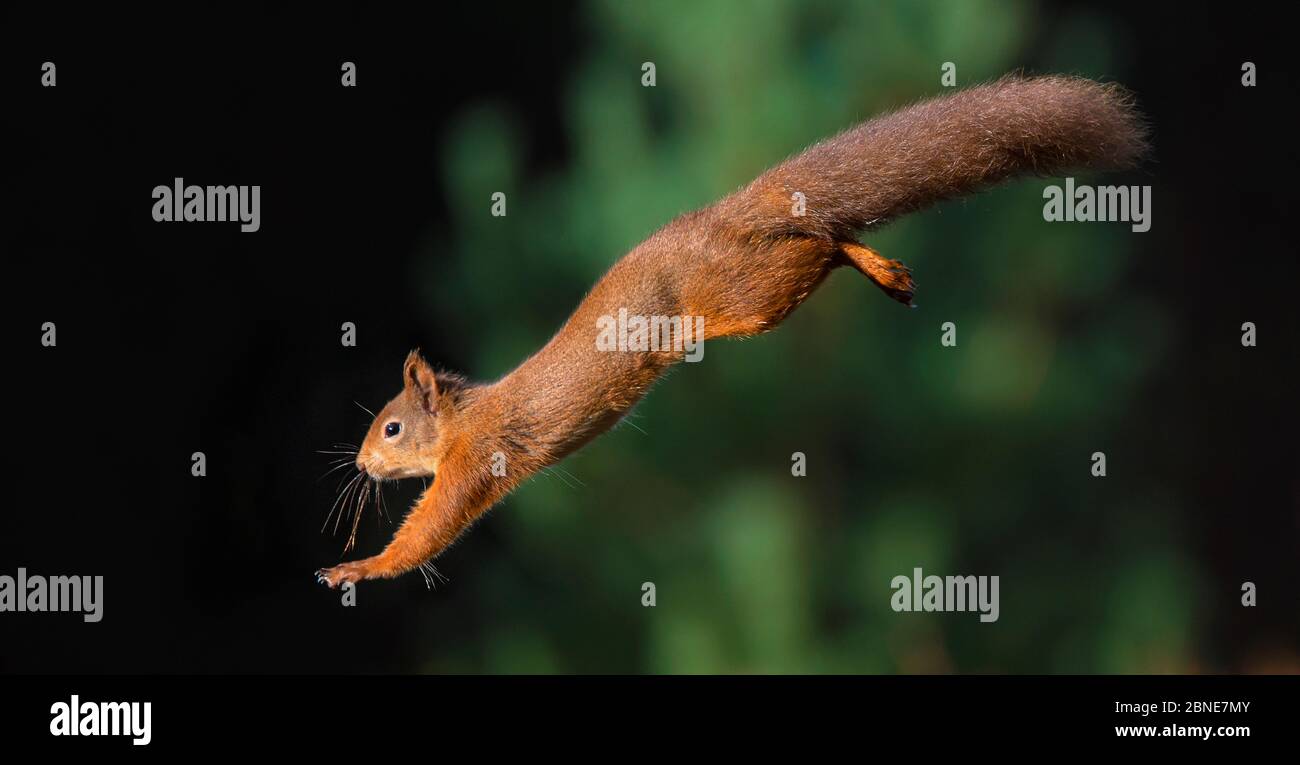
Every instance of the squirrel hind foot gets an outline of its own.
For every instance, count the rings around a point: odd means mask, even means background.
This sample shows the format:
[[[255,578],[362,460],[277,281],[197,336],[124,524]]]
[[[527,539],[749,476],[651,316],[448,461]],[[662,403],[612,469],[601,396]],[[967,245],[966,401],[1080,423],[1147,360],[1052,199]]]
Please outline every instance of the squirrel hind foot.
[[[868,278],[892,299],[911,307],[915,289],[910,269],[901,262],[885,258],[873,249],[856,242],[839,243],[839,251],[843,264],[852,266]]]

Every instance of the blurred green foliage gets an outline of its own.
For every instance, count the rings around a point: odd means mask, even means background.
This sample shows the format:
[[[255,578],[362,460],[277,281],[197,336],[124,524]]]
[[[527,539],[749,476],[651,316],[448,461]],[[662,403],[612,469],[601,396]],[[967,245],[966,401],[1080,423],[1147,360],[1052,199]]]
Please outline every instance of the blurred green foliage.
[[[1111,227],[1046,225],[1041,218],[1041,181],[1027,180],[916,215],[870,237],[873,247],[914,267],[920,308],[906,311],[850,271],[838,272],[776,332],[753,340],[710,343],[703,362],[675,369],[619,428],[511,496],[484,521],[503,542],[489,548],[472,533],[454,552],[457,609],[427,609],[420,626],[428,654],[415,670],[446,672],[1134,672],[1191,670],[1199,572],[1181,551],[1175,499],[1130,471],[1142,459],[1118,439],[1140,381],[1159,363],[1169,335],[1161,309],[1121,290],[1131,242]],[[1042,38],[1032,5],[1002,1],[851,3],[800,0],[632,3],[610,0],[586,6],[587,40],[563,91],[569,156],[553,166],[531,167],[529,142],[506,106],[489,101],[462,112],[438,155],[455,226],[430,235],[412,259],[431,333],[469,335],[467,373],[487,380],[505,373],[548,339],[598,276],[626,251],[676,214],[711,203],[786,155],[884,110],[940,92],[940,65],[956,61],[959,84],[970,85],[1021,67],[1029,42],[1053,70],[1118,80],[1122,74],[1123,36],[1085,13]],[[920,566],[928,573],[1001,576],[1001,619],[986,626],[973,614],[896,614],[890,610],[890,579]],[[1113,474],[1103,482],[1091,478],[1089,456],[1106,450]],[[485,212],[494,190],[508,193],[508,218],[492,219]],[[958,324],[958,347],[940,347],[940,323]],[[807,478],[790,475],[791,452],[807,454]],[[656,583],[657,606],[641,607],[641,583]],[[657,87],[641,87],[644,61],[656,64]],[[461,640],[445,640],[453,613]]]

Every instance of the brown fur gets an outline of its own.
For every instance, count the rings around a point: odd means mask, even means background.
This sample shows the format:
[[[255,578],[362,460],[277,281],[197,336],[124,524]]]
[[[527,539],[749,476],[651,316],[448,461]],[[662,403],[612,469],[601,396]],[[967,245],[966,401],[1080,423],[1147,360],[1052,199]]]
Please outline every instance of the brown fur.
[[[596,349],[597,319],[627,310],[631,315],[704,316],[706,338],[753,335],[773,329],[838,266],[852,265],[898,302],[910,303],[914,288],[908,268],[854,241],[857,234],[944,199],[970,193],[1021,173],[1053,174],[1075,167],[1121,167],[1133,163],[1145,149],[1144,129],[1121,89],[1076,78],[1008,78],[928,101],[865,123],[814,146],[765,173],[742,190],[705,209],[679,216],[623,257],[602,277],[557,334],[538,352],[495,384],[471,385],[453,376],[436,375],[415,352],[406,360],[403,391],[375,418],[356,463],[377,479],[437,474],[381,554],[319,572],[329,586],[404,573],[424,564],[453,542],[472,522],[526,478],[570,454],[616,423],[645,393],[666,368],[682,359],[682,351],[610,352]],[[506,476],[492,475],[493,454],[506,456]],[[383,430],[388,422],[402,422],[402,435],[389,439]],[[794,215],[795,191],[806,196],[805,215]]]

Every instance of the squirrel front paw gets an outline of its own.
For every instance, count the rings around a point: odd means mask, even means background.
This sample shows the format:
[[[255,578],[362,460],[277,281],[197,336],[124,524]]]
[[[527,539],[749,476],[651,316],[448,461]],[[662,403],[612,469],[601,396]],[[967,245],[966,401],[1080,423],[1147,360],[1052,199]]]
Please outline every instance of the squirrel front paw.
[[[354,561],[326,569],[321,569],[316,572],[317,581],[332,589],[336,589],[346,583],[355,583],[367,578],[369,567],[367,561]]]

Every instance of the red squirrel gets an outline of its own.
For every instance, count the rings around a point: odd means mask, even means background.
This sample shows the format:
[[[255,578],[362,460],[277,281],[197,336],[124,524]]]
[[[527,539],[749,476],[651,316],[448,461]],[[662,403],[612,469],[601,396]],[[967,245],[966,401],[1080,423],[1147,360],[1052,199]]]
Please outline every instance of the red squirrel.
[[[1020,174],[1053,175],[1072,168],[1121,168],[1133,165],[1146,150],[1146,129],[1127,92],[1117,86],[1067,76],[1010,77],[919,103],[861,124],[820,143],[770,169],[748,185],[711,206],[678,216],[624,256],[600,279],[555,336],[543,348],[495,383],[473,383],[460,376],[434,371],[415,350],[404,360],[402,390],[375,418],[354,460],[363,477],[378,481],[432,475],[434,479],[401,524],[390,544],[378,555],[317,571],[318,580],[332,588],[366,579],[391,578],[426,565],[487,510],[531,475],[563,459],[617,423],[669,366],[684,359],[682,347],[627,351],[598,348],[602,316],[703,317],[703,339],[750,336],[773,330],[838,266],[852,266],[896,301],[911,305],[914,287],[909,269],[856,241],[857,235],[942,200],[977,191]]]

